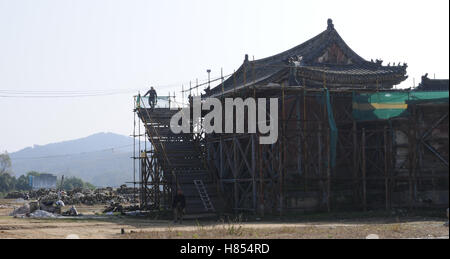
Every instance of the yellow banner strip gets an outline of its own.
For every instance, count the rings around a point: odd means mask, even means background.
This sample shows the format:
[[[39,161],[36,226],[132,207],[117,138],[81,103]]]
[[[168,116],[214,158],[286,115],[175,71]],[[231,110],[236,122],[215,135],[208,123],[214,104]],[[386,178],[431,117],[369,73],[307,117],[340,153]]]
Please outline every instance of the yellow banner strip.
[[[353,103],[353,109],[358,110],[366,110],[385,109],[407,109],[408,107],[408,105],[404,103],[362,103],[364,104],[358,103]]]

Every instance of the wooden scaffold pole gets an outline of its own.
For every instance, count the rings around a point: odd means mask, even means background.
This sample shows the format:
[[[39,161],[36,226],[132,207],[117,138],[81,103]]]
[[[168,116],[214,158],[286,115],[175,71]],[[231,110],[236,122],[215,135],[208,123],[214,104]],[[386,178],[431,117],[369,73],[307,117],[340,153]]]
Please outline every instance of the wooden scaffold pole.
[[[366,211],[367,211],[367,192],[366,187],[367,189],[366,182],[366,130],[364,127],[362,130],[362,139],[361,144],[362,152],[362,176],[363,184],[362,182],[363,188],[363,210]]]

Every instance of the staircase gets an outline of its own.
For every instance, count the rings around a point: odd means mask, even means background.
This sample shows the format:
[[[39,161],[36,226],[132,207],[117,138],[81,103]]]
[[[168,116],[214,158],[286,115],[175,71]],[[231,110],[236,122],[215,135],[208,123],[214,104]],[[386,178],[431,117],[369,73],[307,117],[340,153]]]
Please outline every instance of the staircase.
[[[206,166],[199,149],[198,145],[194,140],[192,134],[174,134],[170,128],[170,121],[172,116],[179,111],[165,108],[145,109],[147,108],[138,108],[137,110],[139,117],[145,126],[147,135],[155,150],[154,156],[160,163],[165,175],[166,180],[174,192],[177,186],[181,188],[186,198],[186,214],[199,214],[216,212],[213,204],[219,202],[216,186]]]

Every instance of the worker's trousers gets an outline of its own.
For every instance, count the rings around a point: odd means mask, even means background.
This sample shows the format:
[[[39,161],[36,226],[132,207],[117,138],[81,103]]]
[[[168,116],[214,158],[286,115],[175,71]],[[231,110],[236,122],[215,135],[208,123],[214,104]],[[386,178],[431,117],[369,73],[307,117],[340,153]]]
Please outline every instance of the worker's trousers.
[[[155,108],[156,100],[155,99],[157,98],[152,97],[154,98],[150,97],[149,100],[149,104],[151,109]]]
[[[183,220],[184,211],[184,208],[180,207],[182,206],[176,206],[178,207],[174,208],[174,221],[175,223],[179,221],[181,224]]]

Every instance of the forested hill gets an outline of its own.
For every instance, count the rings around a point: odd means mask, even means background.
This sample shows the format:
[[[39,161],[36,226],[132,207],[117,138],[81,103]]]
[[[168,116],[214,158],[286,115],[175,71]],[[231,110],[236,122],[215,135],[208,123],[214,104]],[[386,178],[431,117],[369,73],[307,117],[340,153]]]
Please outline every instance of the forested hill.
[[[74,176],[78,177],[97,186],[119,186],[124,183],[133,181],[133,163],[131,158],[133,155],[133,140],[131,137],[110,133],[100,133],[83,138],[40,146],[36,145],[10,154],[13,174],[19,176],[30,171],[44,172],[54,174],[59,176],[64,175],[67,177]]]

